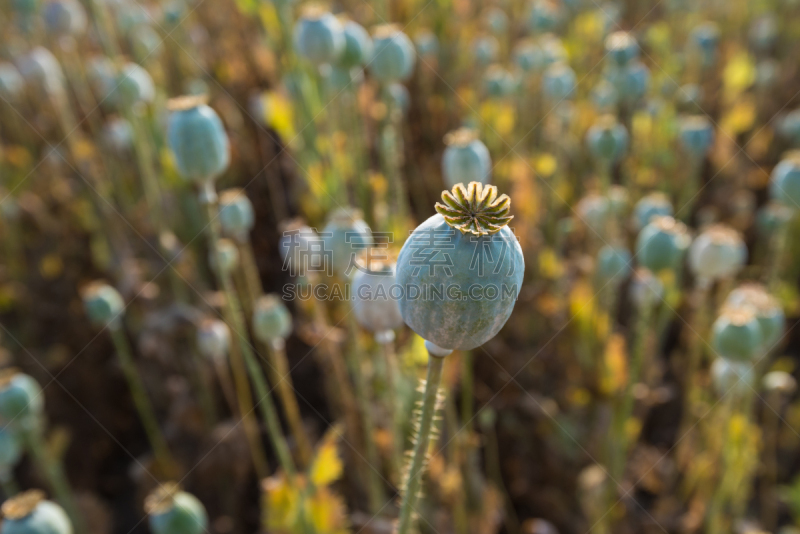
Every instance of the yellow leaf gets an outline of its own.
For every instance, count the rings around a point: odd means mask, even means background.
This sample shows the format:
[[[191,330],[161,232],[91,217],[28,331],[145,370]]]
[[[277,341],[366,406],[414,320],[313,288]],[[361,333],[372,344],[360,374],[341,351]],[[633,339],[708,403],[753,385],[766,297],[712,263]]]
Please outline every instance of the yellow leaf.
[[[611,335],[606,347],[605,354],[605,373],[604,388],[608,393],[621,391],[625,386],[628,379],[627,374],[627,354],[625,338],[617,332]]]
[[[551,154],[547,153],[543,153],[534,161],[534,168],[537,174],[538,174],[544,178],[550,178],[557,170],[557,159]]]
[[[751,99],[738,101],[733,107],[723,118],[721,124],[722,129],[732,135],[737,135],[749,130],[755,122],[757,110],[755,104]]]
[[[323,438],[317,449],[315,457],[310,468],[310,480],[316,486],[327,486],[341,477],[343,470],[343,464],[338,452],[338,439],[341,429],[336,425],[329,429]]]
[[[551,279],[558,279],[563,273],[564,269],[554,250],[550,248],[544,248],[539,255],[539,271],[543,277]]]
[[[725,95],[727,99],[731,100],[748,88],[755,81],[756,73],[755,63],[752,57],[746,52],[739,52],[731,58],[725,67],[723,73],[723,83]]]

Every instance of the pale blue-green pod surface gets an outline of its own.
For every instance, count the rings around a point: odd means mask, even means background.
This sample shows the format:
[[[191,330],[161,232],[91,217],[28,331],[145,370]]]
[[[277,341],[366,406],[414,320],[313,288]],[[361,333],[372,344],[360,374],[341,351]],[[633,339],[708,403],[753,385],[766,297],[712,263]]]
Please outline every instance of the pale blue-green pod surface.
[[[317,65],[337,63],[345,48],[345,34],[343,25],[335,16],[316,7],[312,7],[304,12],[295,25],[293,38],[295,48],[300,56]]]
[[[716,392],[720,397],[728,395],[738,396],[747,395],[755,385],[755,373],[752,365],[748,362],[737,362],[728,360],[720,357],[715,359],[711,366],[710,372],[712,384]]]
[[[639,56],[640,49],[636,39],[629,33],[625,31],[617,31],[608,36],[605,41],[605,48],[609,59],[617,66],[625,66]]]
[[[559,4],[546,0],[535,0],[531,6],[528,18],[528,26],[534,33],[549,32],[555,30],[561,25],[564,19],[564,15]]]
[[[451,188],[459,183],[467,184],[471,182],[490,183],[491,179],[492,163],[489,151],[485,144],[477,136],[477,132],[466,127],[447,134],[444,141],[448,145],[443,154],[442,161],[442,171],[446,187]]]
[[[643,228],[656,216],[673,216],[674,210],[669,198],[664,194],[660,192],[654,192],[644,196],[635,204],[633,212],[633,225],[636,230]]]
[[[795,211],[800,210],[800,155],[792,155],[778,163],[773,170],[770,179],[770,197],[774,200],[782,204]]]
[[[545,60],[544,53],[539,45],[533,39],[524,39],[516,44],[513,50],[513,60],[516,66],[524,72],[535,72],[541,70],[544,66]]]
[[[440,49],[438,39],[434,33],[428,30],[422,30],[415,35],[414,40],[414,44],[418,55],[423,58],[433,58],[437,57]]]
[[[761,237],[771,238],[773,234],[790,221],[794,214],[794,210],[783,204],[772,200],[760,208],[756,215],[756,229]]]
[[[646,93],[649,87],[650,79],[650,70],[640,61],[634,60],[624,66],[612,66],[605,70],[605,78],[613,84],[621,100],[632,103],[641,99]]]
[[[226,235],[234,237],[238,239],[245,239],[255,223],[255,213],[252,203],[242,189],[236,188],[221,192],[219,199],[219,219],[222,230]]]
[[[71,523],[66,513],[58,504],[41,498],[41,492],[33,490],[16,496],[3,504],[5,518],[0,528],[0,534],[73,534],[73,529]],[[36,502],[25,503],[24,507],[11,508],[12,504],[26,498],[31,498],[32,494],[36,494]]]
[[[743,267],[747,258],[747,248],[740,234],[732,228],[722,225],[715,225],[703,231],[695,240],[690,247],[688,255],[688,265],[695,276],[710,282],[716,280],[735,276]]]
[[[44,398],[41,387],[35,379],[29,375],[11,370],[6,370],[0,377],[0,421],[16,428],[27,428],[31,423],[35,423],[42,414],[44,409]]]
[[[681,118],[680,124],[679,137],[682,149],[688,154],[695,158],[703,158],[713,144],[714,138],[714,128],[706,115],[689,115]]]
[[[214,110],[196,99],[196,106],[191,102],[172,111],[168,119],[167,142],[174,159],[179,175],[186,180],[198,183],[204,183],[217,177],[228,168],[230,161],[230,151],[229,140],[221,120]],[[184,97],[183,103],[193,97]]]
[[[196,342],[199,352],[204,356],[210,359],[222,358],[227,355],[230,345],[230,331],[225,322],[215,319],[207,319],[202,321],[197,330],[196,335]]]
[[[286,339],[291,333],[293,324],[291,315],[284,303],[277,295],[271,294],[260,297],[255,304],[253,314],[253,331],[255,336],[262,341],[270,341],[278,339]]]
[[[95,325],[104,326],[120,320],[124,310],[124,302],[118,291],[113,287],[107,284],[100,282],[94,282],[83,289],[82,296],[86,313],[90,321]]]
[[[86,12],[82,4],[76,0],[54,0],[45,5],[43,12],[43,17],[48,31],[54,34],[67,35],[79,35],[86,31],[87,23],[87,17]]]
[[[209,263],[214,270],[221,274],[232,273],[239,263],[239,252],[237,247],[231,240],[223,238],[218,240],[209,252]]]
[[[712,326],[711,339],[711,346],[720,357],[737,362],[750,362],[761,355],[761,350],[763,346],[763,335],[761,327],[753,309],[749,307],[736,307],[738,308],[727,309],[719,316]]]
[[[64,90],[64,75],[60,64],[54,55],[46,48],[39,46],[20,58],[17,63],[17,67],[25,82],[33,88],[37,90],[52,94],[58,93]]]
[[[558,101],[570,98],[573,96],[576,84],[576,76],[574,70],[565,63],[552,63],[544,72],[542,82],[542,88],[546,97],[552,100]]]
[[[606,285],[615,288],[627,279],[630,274],[632,269],[631,265],[632,261],[631,254],[626,248],[617,246],[605,245],[598,252],[595,269],[596,282],[602,287]]]
[[[406,116],[410,108],[411,102],[411,98],[408,90],[402,83],[391,83],[386,88],[391,105],[393,110],[399,110],[402,115]]]
[[[511,96],[515,93],[519,85],[517,78],[510,72],[504,68],[498,65],[493,65],[489,67],[484,75],[483,83],[487,96],[494,98],[503,98]]]
[[[126,109],[138,103],[149,103],[153,101],[155,97],[155,86],[152,78],[148,72],[138,64],[132,63],[128,63],[123,66],[119,75],[116,81],[115,94],[114,99],[116,103]]]
[[[13,64],[3,61],[0,65],[0,96],[7,101],[11,103],[15,103],[22,97],[25,84],[25,80]]]
[[[586,135],[586,142],[592,156],[598,159],[613,163],[620,160],[624,156],[628,149],[629,143],[629,136],[625,127],[610,116],[600,118],[600,120],[590,127]]]
[[[745,283],[733,290],[725,300],[725,307],[733,308],[748,307],[753,309],[760,326],[765,350],[772,351],[782,339],[785,331],[785,314],[778,300],[767,291],[765,287],[755,283]]]
[[[2,477],[4,471],[7,472],[12,469],[18,463],[23,451],[23,446],[21,438],[12,425],[3,423],[0,427],[0,477]]]
[[[416,54],[413,44],[406,34],[397,27],[392,25],[385,25],[377,28],[373,35],[373,56],[369,66],[370,72],[379,82],[386,83],[405,81],[410,77],[414,69]]]
[[[632,280],[629,289],[630,298],[634,305],[640,310],[644,310],[655,306],[660,303],[663,298],[664,290],[663,283],[648,269],[640,267],[634,270]]]
[[[775,45],[779,36],[778,22],[773,14],[766,14],[753,21],[750,28],[748,36],[751,44],[756,51],[763,53],[769,52]]]
[[[498,41],[493,35],[483,35],[475,38],[472,42],[471,46],[475,61],[479,65],[487,65],[495,61],[499,53],[500,46]]]
[[[200,534],[207,532],[208,522],[207,512],[202,504],[195,496],[183,491],[179,491],[171,496],[170,502],[149,511],[149,525],[153,534]]]
[[[364,65],[372,59],[373,47],[373,43],[367,31],[359,24],[353,21],[349,20],[345,22],[343,29],[345,40],[344,49],[339,60],[339,65],[346,68],[351,68]]]
[[[521,287],[524,271],[524,260],[521,248],[512,230],[505,225],[495,234],[479,236],[452,228],[440,214],[436,214],[417,227],[405,243],[398,257],[396,276],[398,285],[403,288],[403,297],[400,301],[400,309],[404,320],[409,327],[426,340],[445,349],[469,350],[483,344],[498,333],[511,314]]]
[[[356,257],[363,250],[373,245],[372,233],[369,227],[363,220],[360,213],[356,210],[346,208],[342,208],[333,212],[321,236],[324,244],[324,254],[330,255],[332,273],[340,277],[352,275],[355,268]]]
[[[685,253],[691,242],[691,238],[688,233],[685,225],[668,216],[656,217],[641,230],[636,242],[636,257],[639,264],[655,273],[667,269],[675,269],[681,262]]]
[[[403,326],[403,318],[400,312],[399,301],[401,288],[396,283],[396,265],[390,263],[374,262],[368,267],[363,267],[354,274],[352,286],[353,312],[359,324],[366,329],[373,332],[379,332],[398,329]]]

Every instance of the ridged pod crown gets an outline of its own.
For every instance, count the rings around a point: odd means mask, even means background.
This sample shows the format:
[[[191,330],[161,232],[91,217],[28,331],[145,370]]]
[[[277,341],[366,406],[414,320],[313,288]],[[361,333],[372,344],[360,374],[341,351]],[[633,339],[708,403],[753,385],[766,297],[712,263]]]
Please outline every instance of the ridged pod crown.
[[[113,326],[119,322],[124,311],[124,302],[122,297],[116,289],[105,282],[99,281],[94,281],[83,288],[81,294],[86,312],[88,317],[91,322],[99,326]]]
[[[149,516],[149,522],[151,530],[154,534],[199,534],[207,531],[208,519],[205,509],[200,501],[192,495],[181,490],[178,484],[170,482],[163,484],[146,498],[145,509]]]
[[[13,520],[17,520],[22,519],[30,515],[40,502],[45,501],[45,495],[43,491],[39,490],[29,490],[17,495],[13,498],[6,500],[2,505],[1,509],[3,517]]]
[[[44,492],[37,490],[30,490],[13,497],[4,502],[2,506],[2,513],[5,519],[2,525],[2,534],[72,534],[73,528],[65,511],[57,504],[44,498]]]
[[[755,359],[760,353],[763,347],[763,333],[754,309],[749,306],[738,306],[734,308],[725,308],[712,326],[711,339],[711,345],[718,355],[726,359],[739,362],[749,362]]]
[[[513,218],[510,214],[510,198],[505,194],[498,196],[496,187],[492,185],[485,185],[478,182],[471,182],[466,187],[462,184],[455,185],[451,191],[442,191],[442,202],[435,205],[436,211],[444,218],[448,225],[460,231],[464,234],[469,233],[479,236],[495,234],[508,224]]]

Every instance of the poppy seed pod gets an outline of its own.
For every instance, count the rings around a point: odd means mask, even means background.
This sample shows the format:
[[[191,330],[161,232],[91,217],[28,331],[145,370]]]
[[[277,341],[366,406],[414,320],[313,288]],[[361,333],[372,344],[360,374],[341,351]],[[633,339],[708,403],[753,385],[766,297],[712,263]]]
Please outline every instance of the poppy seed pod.
[[[163,49],[163,41],[157,31],[152,27],[148,25],[139,25],[131,34],[130,38],[132,47],[134,51],[134,55],[139,61],[144,61],[152,56],[156,57]]]
[[[472,42],[471,48],[476,62],[479,65],[487,65],[496,61],[499,51],[500,46],[499,43],[495,37],[490,35],[483,35],[475,38]]]
[[[345,41],[344,49],[339,59],[338,64],[346,69],[364,65],[371,60],[373,49],[373,43],[367,31],[359,24],[351,20],[346,20],[343,26]]]
[[[0,64],[0,95],[5,100],[12,104],[18,102],[24,92],[25,80],[14,65],[10,63],[4,62]]]
[[[638,310],[642,310],[649,309],[657,303],[663,298],[664,290],[663,283],[649,270],[645,268],[638,268],[634,270],[632,279],[629,290],[631,300]]]
[[[15,496],[5,501],[2,506],[2,513],[4,517],[0,534],[72,534],[73,530],[70,520],[65,511],[57,504],[44,498],[44,493],[39,490],[30,490]]]
[[[710,148],[714,140],[714,128],[706,115],[691,115],[682,117],[680,121],[680,125],[679,138],[681,146],[685,153],[696,159],[703,158]]]
[[[44,7],[43,16],[46,25],[49,32],[59,35],[79,35],[86,31],[87,23],[87,17],[86,12],[82,4],[76,0],[53,0]]]
[[[279,252],[283,261],[283,269],[292,271],[293,275],[304,273],[311,265],[312,254],[323,252],[323,241],[314,229],[306,225],[299,219],[293,219],[282,225],[282,236],[279,241]]]
[[[771,392],[775,392],[790,395],[797,389],[797,381],[792,375],[785,371],[780,370],[777,370],[766,373],[762,379],[762,384],[765,390]]]
[[[510,316],[521,287],[524,270],[524,258],[516,237],[507,225],[513,217],[509,214],[511,201],[507,195],[497,196],[497,187],[472,181],[468,186],[460,184],[442,193],[442,203],[436,203],[437,213],[415,229],[402,247],[396,266],[397,284],[404,289],[400,304],[401,315],[408,326],[427,341],[441,348],[468,350],[481,345],[496,335]]]
[[[438,39],[434,33],[428,30],[422,30],[414,37],[414,42],[417,54],[421,57],[426,58],[433,58],[439,55],[439,43]]]
[[[718,355],[726,359],[737,362],[750,362],[760,355],[763,344],[763,338],[762,329],[752,307],[740,306],[735,308],[725,308],[712,326],[711,339],[712,347]]]
[[[147,497],[145,503],[145,509],[149,517],[149,525],[153,534],[200,534],[207,531],[208,519],[205,508],[197,498],[187,492],[181,491],[176,483],[165,483]]]
[[[745,306],[753,309],[760,326],[765,349],[769,351],[775,348],[776,344],[780,341],[785,329],[785,315],[777,299],[768,293],[765,287],[755,283],[745,283],[732,291],[725,300],[725,307],[735,308]]]
[[[127,153],[132,149],[133,143],[133,133],[130,123],[126,120],[120,117],[112,117],[103,125],[103,144],[118,155],[123,155]]]
[[[167,142],[174,159],[178,172],[183,179],[200,184],[207,183],[217,177],[228,168],[230,161],[230,151],[229,140],[221,120],[214,110],[205,104],[206,100],[203,96],[186,96],[171,100],[168,106],[171,111],[168,122]]]
[[[155,86],[151,76],[144,68],[137,64],[133,63],[127,63],[122,69],[117,79],[114,100],[118,105],[128,109],[137,104],[142,103],[149,103],[153,101],[155,97]]]
[[[548,99],[558,101],[570,98],[573,96],[576,84],[576,76],[574,70],[565,63],[560,62],[549,65],[544,72],[542,82],[543,92]]]
[[[104,56],[95,56],[86,61],[86,75],[90,86],[93,92],[102,105],[106,105],[112,108],[116,106],[113,100],[115,96],[114,91],[116,84],[116,69],[113,62],[108,58]]]
[[[316,5],[306,6],[294,28],[294,46],[299,55],[315,65],[332,64],[337,62],[345,49],[346,39],[343,25],[335,16]]]
[[[550,0],[535,0],[531,7],[528,19],[528,25],[531,30],[536,33],[549,32],[558,28],[563,21],[564,15],[560,8],[560,5]]]
[[[216,319],[204,319],[199,326],[196,333],[196,341],[199,352],[208,359],[220,359],[227,355],[230,344],[230,330],[224,322]]]
[[[219,215],[220,225],[223,233],[241,242],[246,241],[248,233],[252,230],[255,220],[255,215],[252,203],[242,189],[234,188],[222,192],[219,197]]]
[[[626,214],[629,208],[630,200],[630,196],[626,187],[618,184],[610,185],[607,195],[611,212],[620,217]]]
[[[755,374],[753,370],[753,366],[747,362],[737,362],[728,360],[724,358],[716,358],[710,367],[711,381],[713,386],[717,394],[721,397],[729,393],[735,396],[740,396],[748,393],[755,384]]]
[[[544,61],[544,67],[561,62],[566,63],[568,58],[567,52],[560,38],[552,34],[545,34],[538,39],[538,43],[543,53]]]
[[[329,266],[337,276],[345,276],[350,274],[350,269],[354,268],[356,255],[362,250],[373,246],[373,240],[371,230],[363,220],[360,210],[345,208],[340,208],[333,212],[322,234],[325,255],[331,254],[331,262]]]
[[[541,70],[544,65],[544,53],[535,41],[531,39],[523,39],[514,46],[513,53],[513,60],[515,65],[524,72],[533,72]]]
[[[778,25],[777,21],[773,15],[767,14],[756,19],[752,24],[750,28],[748,37],[751,45],[757,52],[763,53],[768,52],[774,47],[779,35],[778,30]]]
[[[113,328],[118,326],[125,308],[123,298],[115,288],[103,282],[95,281],[86,286],[81,292],[85,310],[90,322],[96,326]]]
[[[35,48],[21,58],[17,63],[17,67],[25,82],[31,87],[49,94],[58,94],[64,90],[64,75],[61,66],[55,56],[46,48],[40,46]]]
[[[517,90],[518,85],[518,81],[514,75],[500,65],[491,65],[484,74],[483,84],[487,95],[493,98],[502,98],[510,96]]]
[[[262,341],[269,342],[279,339],[285,339],[291,334],[292,328],[292,316],[281,299],[277,295],[269,294],[258,298],[254,306],[253,315],[253,331],[255,336]]]
[[[605,49],[610,60],[617,66],[624,66],[639,57],[640,48],[636,40],[630,33],[623,31],[618,31],[609,35],[605,41]]]
[[[625,248],[606,245],[599,250],[596,261],[595,272],[596,281],[601,287],[607,285],[616,288],[627,279],[631,271],[631,253]]]
[[[596,193],[587,193],[577,204],[575,208],[576,213],[583,224],[599,232],[605,227],[611,213],[611,206],[608,198]]]
[[[598,110],[603,111],[612,110],[618,103],[619,96],[615,87],[607,80],[602,80],[592,89],[590,97],[594,105]]]
[[[374,260],[358,270],[353,278],[353,312],[359,324],[366,329],[373,332],[380,332],[397,329],[403,326],[403,318],[400,312],[398,298],[400,289],[396,284],[396,264],[388,262]]]
[[[612,163],[616,162],[623,157],[627,151],[629,142],[629,136],[627,131],[623,125],[618,122],[614,116],[607,115],[602,117],[593,125],[589,129],[586,136],[586,142],[592,156],[597,159]]]
[[[800,154],[792,153],[776,165],[771,174],[770,181],[770,198],[786,206],[796,212],[800,207]]]
[[[11,425],[5,425],[0,428],[0,480],[17,464],[22,454],[22,445],[21,440],[17,432],[12,429]]]
[[[416,56],[413,44],[406,34],[402,32],[398,26],[392,25],[382,25],[375,29],[373,35],[373,43],[374,47],[373,58],[370,65],[370,72],[377,80],[385,84],[407,80],[412,74],[415,63]]]
[[[491,180],[492,163],[489,151],[485,144],[477,136],[477,131],[467,128],[462,128],[449,133],[445,136],[444,141],[447,146],[442,156],[442,171],[445,184],[451,188],[460,183],[478,182],[486,184]]]
[[[720,37],[720,31],[718,26],[713,22],[707,21],[696,26],[691,30],[690,37],[690,41],[700,54],[703,65],[712,65],[716,59],[716,55]]]
[[[784,137],[795,146],[800,144],[800,109],[795,109],[786,114],[779,122],[779,131],[783,137]]]
[[[710,282],[719,279],[733,277],[741,270],[747,258],[747,248],[740,234],[732,228],[722,225],[714,225],[697,236],[690,247],[688,255],[688,264],[694,275],[700,279]]]
[[[508,30],[509,20],[507,14],[499,7],[495,6],[491,6],[484,9],[482,15],[483,22],[488,30],[494,34],[504,34]]]
[[[42,389],[35,379],[12,368],[0,370],[0,421],[15,428],[28,428],[32,425],[37,423],[44,410],[44,399]]]
[[[771,201],[766,204],[757,212],[756,219],[756,228],[759,234],[763,237],[770,238],[782,227],[790,221],[794,213],[792,209],[785,205],[775,201]]]
[[[664,194],[660,192],[654,192],[642,197],[634,206],[632,222],[635,230],[640,230],[650,222],[653,217],[658,216],[673,216],[674,212],[673,207],[668,197]]]
[[[691,238],[685,225],[669,216],[659,216],[652,219],[639,233],[636,244],[636,255],[639,264],[655,273],[667,269],[674,269],[679,265],[687,248],[691,242]]]
[[[404,116],[408,113],[411,104],[409,91],[405,86],[400,83],[390,83],[386,89],[388,93],[392,109],[397,110]]]
[[[237,247],[231,240],[222,238],[216,241],[213,245],[212,249],[209,254],[209,263],[213,269],[221,274],[225,274],[232,273],[239,263],[239,252]]]

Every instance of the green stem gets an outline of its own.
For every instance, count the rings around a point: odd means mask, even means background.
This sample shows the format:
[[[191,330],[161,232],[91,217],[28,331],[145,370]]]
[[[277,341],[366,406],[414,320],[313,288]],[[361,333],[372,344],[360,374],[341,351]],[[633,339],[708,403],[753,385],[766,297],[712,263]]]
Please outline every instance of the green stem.
[[[281,401],[291,431],[297,445],[298,453],[302,466],[309,466],[313,455],[311,444],[303,426],[299,407],[293,386],[286,354],[284,340],[279,338],[271,342],[269,351],[271,362],[272,379]]]
[[[394,345],[395,334],[391,330],[375,333],[376,342],[381,346],[385,365],[388,405],[392,429],[392,450],[391,467],[395,477],[393,481],[396,482],[400,480],[402,468],[403,434],[402,420],[400,416],[398,388],[399,372]]]
[[[161,468],[169,471],[176,465],[159,427],[153,408],[148,398],[140,375],[136,367],[128,340],[120,326],[110,326],[109,330],[119,359],[133,398],[134,403],[147,436],[153,449],[155,457]]]
[[[402,490],[402,501],[396,534],[409,534],[413,527],[417,504],[422,484],[422,477],[427,466],[428,450],[435,412],[436,412],[438,391],[441,379],[444,360],[449,351],[437,347],[429,342],[425,342],[429,353],[428,369],[418,427],[416,432],[411,459]]]

